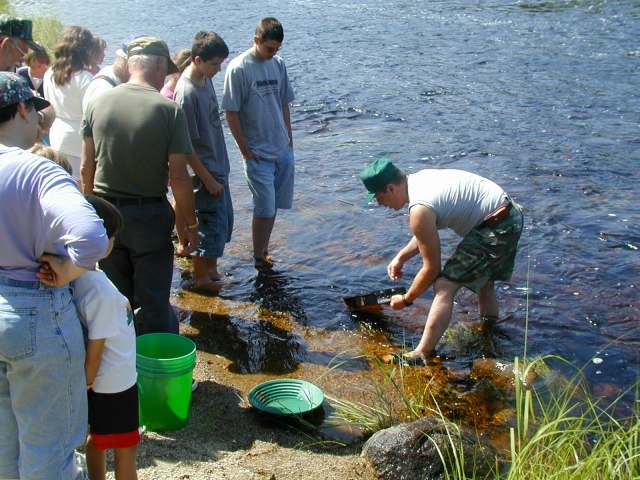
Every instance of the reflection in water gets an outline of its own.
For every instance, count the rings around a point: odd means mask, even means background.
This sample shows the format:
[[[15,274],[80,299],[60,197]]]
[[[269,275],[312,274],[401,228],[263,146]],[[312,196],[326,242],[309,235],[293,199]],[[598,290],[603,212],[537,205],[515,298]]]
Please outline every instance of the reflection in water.
[[[290,286],[289,279],[282,273],[274,270],[258,271],[254,285],[256,290],[249,297],[249,301],[257,304],[262,307],[271,311],[288,313],[301,324],[307,324],[307,318],[300,299],[295,295]]]
[[[239,373],[288,373],[294,371],[305,356],[305,343],[302,338],[276,326],[268,320],[261,320],[253,321],[230,316],[204,312],[193,312],[190,321],[191,326],[199,331],[197,338],[198,347],[202,350],[222,355],[234,361],[229,370]]]

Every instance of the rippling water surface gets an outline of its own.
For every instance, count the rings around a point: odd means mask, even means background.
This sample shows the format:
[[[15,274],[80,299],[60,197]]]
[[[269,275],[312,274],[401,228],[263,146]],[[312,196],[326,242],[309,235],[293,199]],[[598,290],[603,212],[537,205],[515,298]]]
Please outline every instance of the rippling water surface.
[[[54,14],[68,24],[82,24],[109,41],[109,59],[122,39],[133,33],[157,35],[167,40],[173,52],[188,45],[197,29],[215,30],[224,37],[234,56],[250,46],[254,25],[261,16],[275,15],[285,24],[284,56],[297,96],[293,109],[297,172],[294,209],[278,216],[272,245],[280,273],[271,279],[257,278],[250,264],[250,195],[242,177],[240,158],[231,135],[227,134],[237,227],[221,267],[233,275],[227,297],[290,313],[300,325],[326,330],[357,330],[359,319],[349,316],[340,298],[391,286],[385,275],[386,264],[408,239],[407,216],[369,205],[356,175],[365,164],[384,153],[409,172],[428,167],[463,168],[493,179],[511,193],[526,208],[526,225],[512,282],[499,287],[503,318],[495,344],[501,358],[522,355],[527,292],[529,296],[529,354],[562,354],[585,368],[589,382],[630,386],[638,377],[640,341],[639,287],[640,277],[640,212],[638,191],[640,159],[640,2],[595,0],[525,2],[452,0],[420,2],[398,0],[347,2],[332,0],[230,2],[195,0],[179,5],[155,1],[93,1],[47,0],[17,3],[25,11]],[[422,318],[413,311],[413,321],[390,320],[385,327],[393,343],[417,341]],[[455,318],[476,320],[475,298],[465,293],[459,295]],[[442,234],[446,257],[458,241],[451,234]],[[458,352],[457,363],[468,362],[482,352]],[[213,80],[220,97],[222,73]],[[408,264],[407,275],[415,273],[418,263]]]

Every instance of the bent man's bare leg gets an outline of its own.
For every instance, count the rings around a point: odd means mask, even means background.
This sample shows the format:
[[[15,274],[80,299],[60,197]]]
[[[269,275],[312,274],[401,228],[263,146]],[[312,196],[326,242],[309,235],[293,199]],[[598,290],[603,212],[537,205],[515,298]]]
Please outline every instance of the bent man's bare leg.
[[[479,305],[481,317],[492,319],[498,319],[499,308],[495,292],[494,281],[489,281],[479,290]]]
[[[422,337],[419,344],[416,349],[406,355],[409,358],[422,357],[424,358],[432,353],[440,339],[448,327],[452,313],[454,297],[461,285],[441,277],[435,281],[434,287],[435,297],[428,314]]]

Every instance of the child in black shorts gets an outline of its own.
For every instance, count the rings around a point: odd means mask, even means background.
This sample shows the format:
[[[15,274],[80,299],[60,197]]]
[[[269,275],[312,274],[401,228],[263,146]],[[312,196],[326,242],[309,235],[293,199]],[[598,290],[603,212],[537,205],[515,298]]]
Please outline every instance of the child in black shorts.
[[[82,323],[88,333],[88,339],[85,364],[89,412],[89,434],[86,446],[87,469],[91,480],[104,479],[106,471],[105,450],[113,448],[115,460],[115,475],[117,480],[137,480],[136,454],[140,437],[138,429],[138,403],[136,363],[136,339],[131,309],[128,301],[116,288],[102,271],[97,269],[85,273],[72,283],[73,296]],[[99,217],[103,219],[110,242],[110,247],[105,256],[110,253],[115,236],[122,227],[123,219],[117,208],[105,200],[88,194],[87,199],[94,207]]]

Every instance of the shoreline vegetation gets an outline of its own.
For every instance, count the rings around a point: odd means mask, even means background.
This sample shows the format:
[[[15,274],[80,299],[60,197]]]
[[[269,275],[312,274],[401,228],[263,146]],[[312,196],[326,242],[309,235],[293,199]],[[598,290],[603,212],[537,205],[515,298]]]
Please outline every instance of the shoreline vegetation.
[[[8,14],[24,18],[31,19],[33,23],[33,36],[34,40],[45,48],[51,56],[53,51],[61,36],[63,25],[61,21],[55,17],[51,16],[39,16],[25,15],[15,9],[8,0],[0,0],[0,14]]]
[[[485,459],[487,463],[494,465],[489,477],[482,476],[475,469],[469,470],[470,460],[465,458],[458,431],[447,430],[449,447],[445,452],[426,434],[427,441],[433,442],[445,470],[445,480],[474,480],[482,478],[492,478],[498,480],[561,480],[586,479],[637,480],[640,476],[640,384],[635,385],[635,401],[632,414],[623,419],[616,415],[615,408],[630,391],[624,392],[607,405],[594,398],[580,370],[570,379],[549,369],[546,363],[554,361],[572,365],[561,357],[549,356],[528,361],[516,358],[510,373],[513,389],[510,401],[513,408],[512,416],[505,430],[508,436],[495,459]],[[375,405],[333,399],[337,416],[347,423],[358,427],[371,434],[402,422],[411,422],[428,415],[462,428],[461,423],[451,419],[445,402],[439,402],[432,390],[436,390],[430,380],[421,385],[406,380],[410,377],[409,367],[385,365],[377,359],[371,359],[371,365],[380,373],[383,380],[380,385],[371,385],[376,399]],[[537,377],[543,381],[531,380]]]

